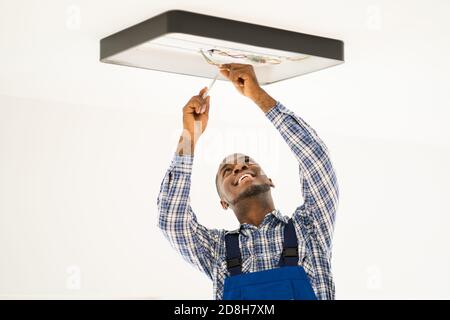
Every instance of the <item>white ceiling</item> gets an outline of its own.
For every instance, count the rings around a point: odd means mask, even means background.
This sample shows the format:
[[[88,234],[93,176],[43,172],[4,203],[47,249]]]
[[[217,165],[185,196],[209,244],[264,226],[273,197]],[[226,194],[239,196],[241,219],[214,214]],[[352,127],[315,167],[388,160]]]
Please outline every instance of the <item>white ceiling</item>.
[[[99,42],[101,38],[167,10],[181,9],[339,39],[345,42],[345,64],[268,86],[266,90],[312,125],[331,149],[342,191],[333,261],[338,298],[450,298],[450,258],[447,247],[450,204],[448,197],[450,146],[450,94],[448,88],[450,81],[450,1],[444,0],[430,2],[398,0],[296,1],[174,1],[0,0],[0,250],[3,259],[0,265],[0,296],[39,297],[43,295],[89,297],[124,297],[209,298],[212,292],[209,280],[181,261],[156,228],[156,199],[160,182],[169,163],[181,130],[180,112],[183,104],[211,81],[205,79],[99,63]],[[250,101],[238,94],[230,83],[217,81],[211,94],[211,112],[207,132],[196,150],[192,197],[200,222],[208,227],[232,228],[237,223],[233,214],[220,209],[213,185],[217,164],[228,151],[251,151],[275,181],[274,198],[284,214],[299,202],[297,164],[289,149]],[[70,291],[65,284],[73,264],[82,268],[83,282],[81,291]],[[383,284],[373,288],[373,273],[383,279]],[[170,277],[161,277],[167,270],[165,263],[172,268]],[[155,254],[164,262],[155,266]]]
[[[165,90],[151,90],[150,83],[158,83],[158,88],[168,88],[176,82],[182,101],[195,88],[207,85],[208,81],[191,77],[102,64],[98,61],[99,39],[167,10],[181,9],[345,40],[346,63],[333,69],[275,84],[269,90],[280,98],[294,88],[301,88],[301,100],[315,107],[314,116],[339,117],[340,125],[333,128],[342,134],[414,140],[418,142],[448,144],[450,134],[447,125],[449,104],[450,44],[449,37],[450,23],[447,17],[450,7],[449,1],[433,1],[433,5],[423,1],[371,1],[351,0],[343,2],[329,1],[227,1],[213,5],[214,1],[55,1],[0,1],[0,47],[1,53],[0,94],[21,97],[27,97],[114,108],[148,108],[148,101],[167,100]],[[173,112],[165,108],[160,112]]]

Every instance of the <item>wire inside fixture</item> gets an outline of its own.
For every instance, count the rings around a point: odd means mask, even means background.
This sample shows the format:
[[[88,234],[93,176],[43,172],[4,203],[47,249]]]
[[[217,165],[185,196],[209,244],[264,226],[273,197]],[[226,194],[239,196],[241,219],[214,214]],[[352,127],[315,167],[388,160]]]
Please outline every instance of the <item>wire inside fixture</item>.
[[[290,57],[282,57],[280,56],[274,57],[250,54],[235,52],[228,51],[217,49],[212,49],[206,50],[200,49],[200,52],[204,58],[208,63],[216,66],[220,66],[222,64],[217,62],[213,61],[214,55],[224,57],[235,59],[247,60],[249,62],[260,64],[279,64],[283,62],[283,60],[292,61],[300,61],[305,59],[310,56]]]

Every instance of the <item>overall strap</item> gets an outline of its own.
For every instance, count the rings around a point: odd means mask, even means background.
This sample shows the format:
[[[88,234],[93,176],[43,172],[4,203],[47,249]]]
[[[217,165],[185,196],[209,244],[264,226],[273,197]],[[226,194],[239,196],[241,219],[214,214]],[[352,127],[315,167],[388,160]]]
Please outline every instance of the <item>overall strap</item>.
[[[283,250],[280,258],[279,265],[280,267],[285,266],[297,266],[299,257],[298,254],[298,243],[296,234],[295,230],[292,217],[285,226],[284,231],[284,235]]]
[[[227,268],[231,276],[237,275],[242,273],[242,262],[241,255],[239,247],[239,233],[231,233],[225,235],[226,252],[226,256]]]

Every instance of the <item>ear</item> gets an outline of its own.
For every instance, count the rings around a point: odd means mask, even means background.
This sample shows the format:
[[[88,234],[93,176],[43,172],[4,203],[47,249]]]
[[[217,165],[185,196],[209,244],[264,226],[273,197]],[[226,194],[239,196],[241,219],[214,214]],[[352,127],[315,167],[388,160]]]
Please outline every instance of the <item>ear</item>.
[[[269,178],[270,184],[271,187],[275,187],[275,186],[271,178]]]
[[[220,203],[223,209],[226,210],[227,210],[229,206],[228,203],[227,204],[224,200],[220,200]]]

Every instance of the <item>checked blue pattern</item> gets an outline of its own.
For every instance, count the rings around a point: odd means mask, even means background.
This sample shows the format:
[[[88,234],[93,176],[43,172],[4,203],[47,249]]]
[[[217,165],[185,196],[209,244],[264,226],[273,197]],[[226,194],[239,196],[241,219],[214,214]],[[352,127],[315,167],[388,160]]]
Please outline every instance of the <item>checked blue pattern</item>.
[[[237,230],[209,229],[199,224],[190,203],[189,197],[194,156],[180,155],[175,154],[161,184],[157,201],[159,212],[158,226],[175,250],[179,252],[185,260],[207,275],[213,282],[214,299],[222,300],[224,279],[228,276],[225,257],[225,233],[230,232],[240,232],[239,239],[242,258],[242,272],[255,272],[278,267],[278,262],[282,251],[283,229],[289,218],[281,214],[277,209],[267,214],[259,227],[244,223]],[[315,131],[301,118],[278,102],[266,113],[266,117],[270,120],[289,146],[299,163],[301,191],[304,201],[295,211],[292,216],[299,243],[299,263],[305,270],[318,299],[334,299],[335,289],[331,269],[331,260],[332,238],[336,211],[338,206],[339,192],[335,171],[331,163],[328,150]]]

